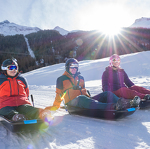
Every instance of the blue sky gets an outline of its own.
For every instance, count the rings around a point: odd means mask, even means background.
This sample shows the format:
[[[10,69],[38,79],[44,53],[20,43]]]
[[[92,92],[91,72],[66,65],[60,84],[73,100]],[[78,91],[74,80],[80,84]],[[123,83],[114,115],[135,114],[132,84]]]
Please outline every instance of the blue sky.
[[[112,28],[127,27],[133,24],[135,20],[142,17],[146,17],[150,18],[150,10],[149,12],[150,0],[0,0],[0,22],[7,20],[11,22],[15,23],[19,25],[34,27],[38,27],[41,29],[53,29],[58,26],[69,31],[74,30],[93,30],[97,29],[101,30],[107,28],[111,26]]]

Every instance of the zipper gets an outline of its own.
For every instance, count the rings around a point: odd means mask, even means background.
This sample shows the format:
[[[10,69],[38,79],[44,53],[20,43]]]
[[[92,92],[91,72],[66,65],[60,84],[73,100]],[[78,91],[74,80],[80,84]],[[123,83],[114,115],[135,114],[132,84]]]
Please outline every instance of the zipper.
[[[18,91],[18,96],[19,94],[19,84],[17,80],[16,78],[16,80]]]
[[[8,80],[10,85],[10,97],[12,95],[12,91],[11,84],[10,80]]]

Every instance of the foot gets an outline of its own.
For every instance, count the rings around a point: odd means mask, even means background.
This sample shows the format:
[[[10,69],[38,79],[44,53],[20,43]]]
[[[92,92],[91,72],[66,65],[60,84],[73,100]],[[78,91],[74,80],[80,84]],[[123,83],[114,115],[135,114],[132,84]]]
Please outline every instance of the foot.
[[[143,99],[148,100],[150,100],[150,94],[146,94]]]
[[[121,98],[119,99],[118,100],[115,106],[115,110],[122,110],[126,109],[130,107],[129,102],[127,99]]]
[[[133,100],[130,101],[130,106],[133,107],[138,107],[141,100],[139,96],[135,96]]]
[[[16,114],[12,117],[12,121],[21,121],[26,120],[26,117],[22,114]]]

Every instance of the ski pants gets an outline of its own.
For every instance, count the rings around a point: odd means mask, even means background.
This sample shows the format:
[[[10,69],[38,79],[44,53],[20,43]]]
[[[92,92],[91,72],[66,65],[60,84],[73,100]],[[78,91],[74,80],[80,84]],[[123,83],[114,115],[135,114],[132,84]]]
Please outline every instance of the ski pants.
[[[24,104],[26,105],[22,105],[13,107],[8,106],[0,109],[0,115],[2,115],[11,120],[14,115],[17,114],[21,114],[25,115],[28,119],[38,119],[39,117],[40,108],[37,108],[32,106],[28,104]]]
[[[134,85],[134,86],[128,88],[124,87],[121,88],[115,91],[112,92],[116,95],[116,96],[121,97],[128,99],[132,99],[136,96],[139,96],[142,100],[146,94],[150,94],[150,90],[143,87],[137,86]]]
[[[112,109],[117,102],[119,98],[120,97],[118,97],[114,94],[111,92],[107,91],[102,93],[101,93],[93,97],[88,97],[84,95],[77,96],[77,97],[67,103],[67,105],[81,108],[92,109],[101,109],[103,110],[108,109]]]

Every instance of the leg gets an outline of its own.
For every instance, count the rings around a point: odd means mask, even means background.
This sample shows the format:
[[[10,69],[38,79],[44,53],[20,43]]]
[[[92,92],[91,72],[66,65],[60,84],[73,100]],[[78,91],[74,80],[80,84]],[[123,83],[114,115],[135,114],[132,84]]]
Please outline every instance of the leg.
[[[0,110],[0,115],[2,115],[11,120],[14,115],[19,113],[15,110],[15,107],[11,107],[7,106],[8,107],[5,107],[1,109]]]
[[[67,103],[67,105],[68,105],[81,108],[92,109],[101,109],[105,110],[103,109],[108,109],[112,107],[113,104],[111,103],[105,103],[99,102],[96,100],[90,98],[84,95],[81,95],[77,97]]]
[[[16,109],[19,113],[25,115],[27,118],[32,119],[38,119],[39,118],[39,114],[42,109],[34,107],[28,104],[26,104],[24,105],[18,106]]]
[[[145,94],[140,93],[134,90],[128,89],[130,88],[123,87],[119,89],[118,90],[113,92],[116,96],[125,98],[126,99],[132,99],[136,96],[139,96],[142,100],[144,98]]]
[[[107,103],[116,103],[118,101],[119,97],[118,97],[113,93],[109,91],[105,91],[107,92],[103,92],[93,97],[90,98],[100,101],[98,102]]]
[[[134,90],[140,93],[145,94],[150,94],[150,90],[143,87],[137,86],[135,85],[131,87],[128,89]]]

